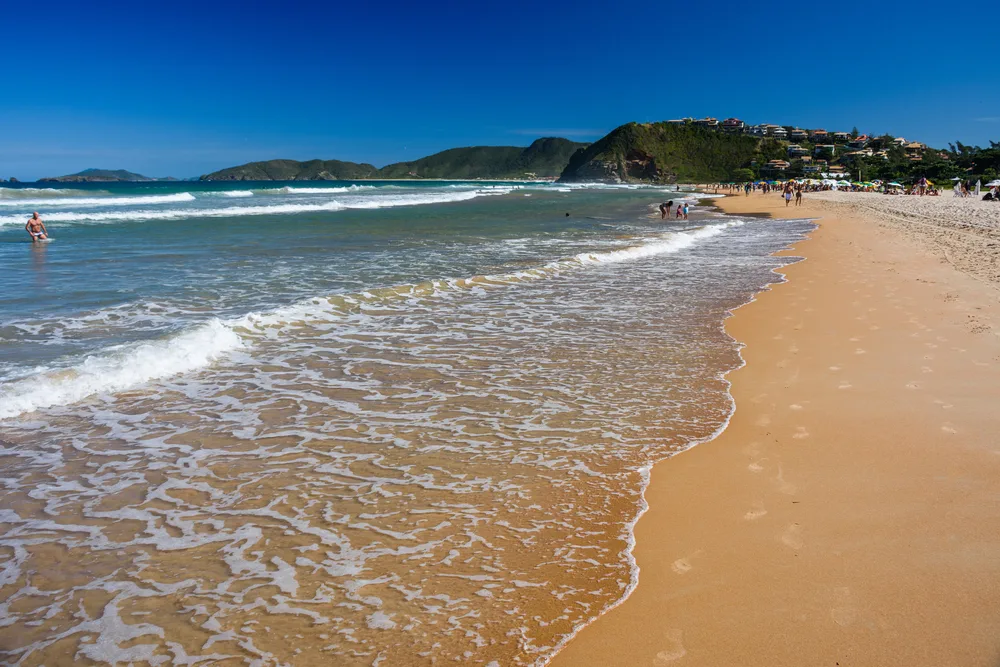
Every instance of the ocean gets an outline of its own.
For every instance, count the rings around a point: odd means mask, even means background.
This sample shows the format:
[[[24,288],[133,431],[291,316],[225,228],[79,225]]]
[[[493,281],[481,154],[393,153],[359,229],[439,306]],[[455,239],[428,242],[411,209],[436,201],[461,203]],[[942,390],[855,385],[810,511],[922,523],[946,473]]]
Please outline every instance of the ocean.
[[[733,409],[724,374],[741,364],[738,345],[722,329],[725,316],[781,276],[773,271],[792,260],[771,255],[812,229],[811,222],[725,217],[672,188],[531,183],[367,182],[320,183],[154,183],[0,187],[0,660],[18,664],[110,663],[299,665],[542,664],[581,627],[625,598],[637,580],[631,537],[652,463],[717,435]],[[691,220],[659,220],[658,202],[686,197],[693,206]],[[54,241],[31,245],[23,227],[31,211],[39,211]]]

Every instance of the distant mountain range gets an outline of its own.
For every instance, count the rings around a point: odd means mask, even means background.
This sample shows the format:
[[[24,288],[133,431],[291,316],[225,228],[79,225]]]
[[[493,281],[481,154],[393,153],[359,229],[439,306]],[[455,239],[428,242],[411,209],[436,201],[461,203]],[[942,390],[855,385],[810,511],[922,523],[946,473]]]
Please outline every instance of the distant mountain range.
[[[90,168],[77,173],[65,176],[42,178],[38,182],[141,182],[164,181],[174,181],[179,180],[171,177],[161,178],[152,178],[124,170],[111,170]]]
[[[497,146],[482,146],[451,149],[410,162],[402,162],[388,165],[380,169],[370,164],[326,160],[314,160],[303,162],[291,160],[273,160],[251,163],[214,172],[200,177],[205,181],[278,180],[346,180],[369,179],[503,179],[554,178],[560,175],[574,153],[588,145],[561,138],[541,138],[527,147]]]

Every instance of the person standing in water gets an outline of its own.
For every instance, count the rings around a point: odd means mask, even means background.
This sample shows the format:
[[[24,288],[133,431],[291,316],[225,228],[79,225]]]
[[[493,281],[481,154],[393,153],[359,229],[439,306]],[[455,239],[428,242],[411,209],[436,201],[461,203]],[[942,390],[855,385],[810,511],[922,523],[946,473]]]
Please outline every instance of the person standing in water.
[[[685,202],[683,206],[683,217],[685,220],[688,219],[689,209],[689,204]]]
[[[666,218],[669,214],[671,210],[673,204],[673,200],[660,204],[659,208],[661,213],[661,220]]]
[[[32,216],[25,225],[25,229],[29,234],[33,243],[48,239],[47,231],[42,220],[37,212],[34,212]]]

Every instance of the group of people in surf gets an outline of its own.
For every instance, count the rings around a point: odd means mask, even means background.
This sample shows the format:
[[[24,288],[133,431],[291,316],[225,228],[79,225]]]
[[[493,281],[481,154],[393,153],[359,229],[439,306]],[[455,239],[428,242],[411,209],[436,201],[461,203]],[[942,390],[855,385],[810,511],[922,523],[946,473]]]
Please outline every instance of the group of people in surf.
[[[687,202],[677,204],[675,219],[688,219],[689,210],[689,206]],[[661,220],[666,218],[670,215],[674,201],[672,200],[660,204],[659,209],[661,213]]]
[[[26,231],[29,233],[32,243],[49,239],[48,233],[46,228],[38,213],[34,212],[27,222],[25,226]]]

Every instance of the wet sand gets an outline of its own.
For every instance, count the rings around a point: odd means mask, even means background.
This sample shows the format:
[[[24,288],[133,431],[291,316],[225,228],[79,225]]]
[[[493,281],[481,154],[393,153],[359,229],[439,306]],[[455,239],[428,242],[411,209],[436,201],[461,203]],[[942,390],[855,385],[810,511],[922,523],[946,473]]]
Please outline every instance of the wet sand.
[[[583,630],[550,664],[555,665],[997,665],[1000,660],[1000,468],[1000,312],[996,285],[966,271],[933,236],[907,234],[905,225],[807,195],[805,207],[787,209],[776,195],[718,199],[726,212],[821,217],[819,230],[788,253],[808,258],[783,270],[790,282],[775,286],[728,320],[727,331],[744,344],[745,367],[729,375],[737,408],[729,427],[718,439],[655,465],[646,495],[650,508],[637,525],[635,554],[641,570],[638,587],[627,601]]]

